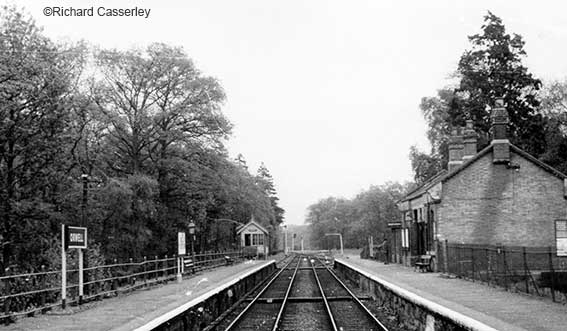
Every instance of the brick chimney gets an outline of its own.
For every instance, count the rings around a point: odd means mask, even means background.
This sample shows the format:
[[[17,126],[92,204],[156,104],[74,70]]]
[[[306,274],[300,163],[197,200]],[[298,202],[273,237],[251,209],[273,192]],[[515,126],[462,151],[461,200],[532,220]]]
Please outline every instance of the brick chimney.
[[[493,151],[493,163],[509,163],[510,157],[508,134],[508,130],[509,118],[508,113],[504,105],[504,100],[500,98],[496,100],[494,109],[492,111],[491,117],[492,123],[491,127]]]
[[[465,162],[473,157],[477,152],[477,135],[473,127],[473,121],[469,119],[470,120],[466,120],[466,125],[464,129],[463,137],[464,139],[464,143],[463,162]]]
[[[451,172],[462,165],[463,161],[463,152],[464,148],[463,139],[462,135],[460,135],[458,129],[453,129],[451,135],[449,139],[449,154],[448,171]]]

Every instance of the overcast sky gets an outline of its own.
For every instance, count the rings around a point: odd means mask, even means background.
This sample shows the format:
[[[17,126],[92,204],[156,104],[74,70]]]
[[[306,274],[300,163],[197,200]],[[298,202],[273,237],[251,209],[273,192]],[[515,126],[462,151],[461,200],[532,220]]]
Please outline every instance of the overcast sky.
[[[160,1],[140,0],[119,1],[113,0],[24,0],[17,3],[26,8],[48,35],[56,39],[85,40],[100,46],[124,49],[157,41],[182,46],[203,72],[220,80],[229,97],[223,111],[235,125],[234,133],[227,145],[232,156],[242,153],[253,171],[263,161],[273,175],[282,207],[286,210],[286,222],[303,223],[307,205],[332,195],[350,198],[371,185],[392,181],[409,181],[412,177],[408,154],[411,144],[427,151],[429,147],[425,135],[425,124],[418,107],[421,97],[435,95],[436,90],[447,84],[460,56],[469,45],[467,36],[479,32],[487,9],[502,18],[507,30],[524,36],[528,55],[524,62],[532,73],[545,80],[567,78],[567,5],[562,1],[414,1],[244,0]],[[44,6],[128,8],[138,7],[151,10],[149,17],[47,17],[42,13]]]

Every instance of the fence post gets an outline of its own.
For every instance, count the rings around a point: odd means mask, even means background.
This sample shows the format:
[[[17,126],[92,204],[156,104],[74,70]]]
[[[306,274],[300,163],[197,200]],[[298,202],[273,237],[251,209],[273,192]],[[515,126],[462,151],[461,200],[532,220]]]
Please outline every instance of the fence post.
[[[474,251],[474,247],[471,247],[471,261],[472,277],[473,283],[475,279],[475,264]]]
[[[172,258],[172,274],[176,274],[177,273],[177,269],[174,270],[173,267],[176,267],[177,266],[178,254],[173,254]]]
[[[129,285],[133,286],[135,284],[135,280],[132,276],[134,272],[133,271],[133,258],[129,258],[130,267],[129,265],[128,270],[128,281]]]
[[[457,274],[460,276],[458,277],[463,277],[462,269],[462,265],[461,260],[462,262],[461,249],[462,248],[459,244],[459,246],[453,247],[456,249],[457,253],[457,257],[456,261],[457,263]]]
[[[489,250],[487,246],[485,249],[486,268],[487,282],[489,286],[490,284],[490,280],[491,276],[490,274],[491,264],[491,260],[489,254]]]
[[[45,265],[41,265],[41,271],[42,273],[40,277],[40,283],[41,289],[45,289],[46,287],[46,275],[44,274],[45,272]],[[45,306],[46,298],[46,293],[44,290],[43,292],[41,292],[40,302],[42,309],[42,313],[43,311],[43,307]]]
[[[11,301],[11,297],[8,296],[12,294],[11,291],[11,283],[9,278],[7,279],[6,280],[6,293],[8,297],[5,299],[4,303],[4,307],[5,315],[10,315],[10,309]],[[10,324],[11,317],[5,319],[5,324],[8,325]]]
[[[507,291],[508,289],[508,272],[506,254],[506,248],[504,247],[502,248],[503,258],[504,276],[505,287]]]
[[[555,302],[555,273],[554,273],[552,257],[553,251],[551,246],[549,246],[549,250],[548,254],[549,260],[549,265],[551,280],[551,293],[553,302]]]
[[[115,278],[117,274],[118,273],[114,271],[113,273],[112,271],[111,289],[114,290],[118,290],[118,285],[119,287],[118,281],[119,280]],[[114,265],[118,264],[117,263],[117,259],[115,257],[114,261]],[[112,268],[116,268],[116,266]]]
[[[147,277],[148,279],[147,270],[147,258],[145,255],[143,258],[143,269],[144,271],[143,275],[144,281],[144,285],[148,284],[147,283]]]
[[[164,263],[163,262],[164,267],[164,277],[167,278],[168,268],[168,257],[166,253]]]
[[[527,257],[526,252],[526,248],[524,245],[522,248],[523,259],[524,271],[525,283],[526,287],[526,291],[529,295],[530,292],[529,287],[528,272]]]
[[[443,243],[443,253],[444,259],[443,263],[444,265],[444,273],[449,273],[448,268],[448,242],[446,238]]]
[[[154,270],[155,268],[154,276],[157,281],[158,277],[158,266],[157,255],[155,255],[154,258]]]

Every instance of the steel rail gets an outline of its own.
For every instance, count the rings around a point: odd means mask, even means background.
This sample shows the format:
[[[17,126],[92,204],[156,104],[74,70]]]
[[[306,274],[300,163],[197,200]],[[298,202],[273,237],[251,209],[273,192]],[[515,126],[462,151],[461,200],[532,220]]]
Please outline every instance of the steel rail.
[[[318,277],[317,272],[312,262],[313,260],[310,259],[310,263],[320,292],[326,308],[326,310],[330,319],[332,327],[334,331],[338,331],[337,325],[336,324],[335,319],[329,306],[327,298],[323,290],[322,286]]]
[[[203,329],[203,331],[208,331],[217,330],[217,327],[225,320],[241,303],[245,302],[249,302],[253,300],[253,298],[248,298],[251,294],[256,292],[257,290],[262,289],[269,280],[278,273],[275,271],[270,275],[263,281],[259,283],[246,293],[235,303],[228,309],[222,313],[210,324]],[[286,256],[278,261],[277,260],[276,265],[281,264],[286,264],[284,268],[292,262],[293,258],[292,256],[288,263],[284,262],[290,258]],[[257,299],[261,300],[262,298]]]
[[[283,315],[284,310],[292,287],[298,270],[301,263],[301,255],[294,270],[294,271],[286,292],[279,311],[273,326],[272,331],[276,331]]]
[[[329,272],[337,281],[349,294],[353,299],[367,314],[376,324],[382,328],[382,331],[389,331],[386,326],[383,325],[374,315],[358,298],[336,275],[330,268],[326,266],[326,267]],[[319,258],[318,256],[317,259],[321,262],[322,262]]]
[[[296,258],[294,257],[278,272],[276,274],[261,290],[245,308],[241,311],[225,329],[225,331],[229,331],[230,330],[237,324],[246,313],[257,301],[261,296],[269,287],[280,275],[293,261]],[[299,259],[298,265],[301,260]]]

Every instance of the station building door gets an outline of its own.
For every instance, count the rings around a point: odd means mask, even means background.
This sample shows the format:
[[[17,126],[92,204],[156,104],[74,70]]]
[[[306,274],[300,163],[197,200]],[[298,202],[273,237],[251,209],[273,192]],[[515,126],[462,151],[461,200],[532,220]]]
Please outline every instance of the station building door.
[[[422,255],[427,254],[427,252],[433,250],[433,237],[434,215],[433,211],[426,208],[418,210],[414,210],[414,219],[417,220],[414,224],[414,234],[416,239],[414,248],[413,253],[415,255]],[[428,214],[423,213],[422,210]]]

